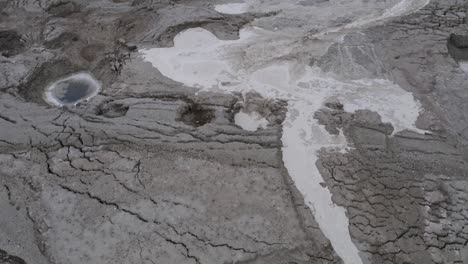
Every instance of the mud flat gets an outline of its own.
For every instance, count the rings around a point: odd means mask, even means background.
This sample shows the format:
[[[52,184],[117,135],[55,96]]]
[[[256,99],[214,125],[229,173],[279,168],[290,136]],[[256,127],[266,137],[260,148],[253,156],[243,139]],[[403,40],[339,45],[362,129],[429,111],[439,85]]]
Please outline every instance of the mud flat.
[[[0,260],[17,263],[153,263],[202,264],[235,263],[251,264],[316,263],[323,264],[468,263],[468,206],[467,151],[468,142],[467,75],[464,69],[468,6],[464,1],[388,0],[320,1],[316,0],[182,1],[18,1],[13,0],[0,4],[0,213]]]
[[[330,192],[322,185],[324,181],[315,164],[318,160],[319,150],[324,149],[345,150],[349,147],[343,135],[330,135],[313,116],[328,100],[335,99],[343,103],[346,111],[353,112],[359,109],[370,109],[379,113],[384,122],[391,122],[396,128],[395,132],[407,129],[421,131],[414,126],[421,109],[420,103],[416,101],[411,94],[389,81],[378,79],[366,79],[347,82],[338,80],[332,75],[323,73],[320,69],[303,64],[296,59],[286,60],[275,60],[274,55],[269,59],[263,50],[261,55],[269,62],[263,67],[235,69],[240,65],[246,65],[242,57],[235,56],[237,52],[253,45],[261,46],[260,42],[266,40],[280,42],[285,35],[253,28],[241,28],[239,41],[222,41],[206,30],[198,28],[184,31],[174,38],[174,48],[169,48],[142,50],[143,57],[169,78],[183,83],[188,86],[198,87],[207,90],[245,93],[253,90],[268,98],[277,98],[289,101],[288,114],[283,125],[283,160],[298,189],[304,196],[306,203],[311,209],[321,229],[331,242],[333,247],[346,263],[361,263],[358,251],[351,240],[348,229],[348,222],[344,209],[333,204]],[[261,125],[248,120],[246,115],[236,117],[236,123],[242,123],[247,130],[254,131]],[[257,57],[256,50],[246,52],[248,56]],[[278,39],[269,39],[273,35]],[[261,120],[262,116],[254,119]]]

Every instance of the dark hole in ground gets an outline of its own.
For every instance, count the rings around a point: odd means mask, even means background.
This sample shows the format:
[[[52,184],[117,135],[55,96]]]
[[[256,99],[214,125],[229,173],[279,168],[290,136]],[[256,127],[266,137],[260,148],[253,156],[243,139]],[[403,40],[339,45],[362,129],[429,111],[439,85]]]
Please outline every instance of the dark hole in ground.
[[[9,254],[5,251],[1,249],[0,250],[0,263],[3,264],[26,264],[26,262],[22,259],[16,256],[11,255]]]
[[[203,107],[199,104],[195,103],[189,103],[182,111],[179,120],[188,125],[190,125],[196,127],[202,126],[206,124],[211,122],[214,118],[214,110],[212,109],[208,109]]]
[[[8,57],[16,55],[20,53],[21,53],[24,48],[24,44],[21,40],[21,37],[16,31],[12,30],[9,30],[5,31],[0,31],[0,54],[6,57]]]
[[[468,60],[468,36],[462,35],[451,34],[447,42],[448,51],[452,58],[458,61],[464,61]]]

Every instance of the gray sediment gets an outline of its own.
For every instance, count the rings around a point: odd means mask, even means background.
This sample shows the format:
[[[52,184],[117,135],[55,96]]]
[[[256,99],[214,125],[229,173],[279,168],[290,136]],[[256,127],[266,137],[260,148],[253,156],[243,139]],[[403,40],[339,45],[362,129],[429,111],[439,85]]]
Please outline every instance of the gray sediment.
[[[295,18],[274,17],[279,13],[226,15],[213,11],[214,1],[65,1],[51,3],[42,1],[8,1],[0,4],[0,210],[0,263],[272,263],[342,263],[318,225],[282,162],[282,124],[288,102],[269,100],[251,93],[248,107],[260,112],[271,124],[255,132],[244,131],[234,124],[233,117],[244,100],[240,95],[198,91],[167,78],[135,52],[135,47],[171,47],[175,35],[185,29],[201,26],[223,39],[236,39],[240,28],[258,18],[257,26],[274,21],[278,27],[295,27]],[[331,134],[343,133],[352,149],[344,153],[322,150],[317,165],[335,203],[347,210],[351,237],[365,263],[468,263],[468,183],[467,174],[468,112],[466,108],[467,75],[456,62],[466,59],[467,5],[462,0],[435,1],[414,13],[344,32],[341,42],[331,34],[326,42],[313,36],[328,26],[338,27],[347,23],[347,17],[324,22],[302,40],[304,49],[290,55],[346,79],[379,78],[391,80],[413,94],[424,107],[416,125],[427,132],[394,131],[392,124],[383,122],[378,114],[364,109],[347,113],[339,103],[325,105],[315,116]],[[75,107],[51,107],[43,96],[51,84],[79,72],[87,72],[101,84],[99,93],[83,101],[94,89],[80,89],[83,93],[54,93],[55,97]],[[305,1],[304,6],[329,7],[327,1]]]

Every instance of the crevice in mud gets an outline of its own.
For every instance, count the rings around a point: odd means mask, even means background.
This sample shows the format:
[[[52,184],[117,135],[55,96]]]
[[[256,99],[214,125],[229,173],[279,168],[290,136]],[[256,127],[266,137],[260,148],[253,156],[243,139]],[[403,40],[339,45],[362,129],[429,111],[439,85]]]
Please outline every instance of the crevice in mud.
[[[207,108],[197,103],[193,102],[189,102],[179,110],[179,116],[176,120],[191,126],[195,127],[199,127],[211,122],[215,116],[214,114],[215,110]]]
[[[155,224],[160,225],[159,221],[145,219],[143,216],[138,213],[132,211],[128,209],[122,208],[118,203],[112,202],[107,201],[101,198],[94,195],[87,191],[79,191],[62,184],[58,184],[61,188],[72,193],[76,195],[83,196],[87,197],[105,206],[110,206],[132,216],[136,218],[144,224],[154,223]],[[196,263],[200,263],[199,258],[191,254],[188,246],[184,242],[180,242],[173,239],[165,235],[160,232],[155,230],[155,233],[167,242],[174,245],[178,245],[183,247],[185,252],[184,256],[188,258],[193,259]],[[169,225],[174,231],[175,231],[175,228]],[[175,233],[180,236],[178,232]],[[15,262],[11,264],[16,264]],[[17,263],[20,264],[22,263]]]
[[[5,251],[1,249],[0,250],[0,263],[5,264],[26,264],[26,263],[22,258],[12,255],[9,254]]]
[[[15,124],[17,123],[17,121],[7,116],[0,114],[0,119],[1,119],[5,121],[10,123]]]
[[[10,188],[7,184],[6,184],[3,185],[3,186],[7,193],[7,197],[11,204],[12,197]]]
[[[60,187],[65,190],[75,194],[88,197],[88,198],[98,202],[99,203],[106,206],[111,206],[121,211],[131,215],[135,217],[141,221],[145,223],[149,223],[150,221],[146,219],[141,215],[128,209],[124,208],[117,203],[115,202],[110,202],[103,199],[97,196],[92,194],[88,191],[79,191],[62,184],[59,184]]]
[[[186,235],[190,236],[194,238],[198,241],[203,243],[204,244],[214,248],[225,247],[229,249],[229,250],[238,251],[242,251],[243,253],[250,254],[255,254],[259,252],[257,251],[253,251],[245,248],[239,247],[235,247],[226,243],[214,243],[207,239],[205,239],[194,233],[189,231],[181,232],[178,230],[172,225],[167,223],[167,224],[179,237],[183,237]],[[255,239],[251,239],[257,243],[261,243],[268,246],[281,245],[283,244],[281,243],[271,243],[263,241],[259,241]]]

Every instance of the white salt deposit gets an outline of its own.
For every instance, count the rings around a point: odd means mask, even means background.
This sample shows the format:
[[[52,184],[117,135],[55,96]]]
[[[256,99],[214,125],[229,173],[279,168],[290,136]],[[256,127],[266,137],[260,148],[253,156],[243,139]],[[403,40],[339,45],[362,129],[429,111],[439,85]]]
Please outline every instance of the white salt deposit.
[[[324,181],[315,164],[318,159],[317,152],[324,148],[344,152],[348,147],[345,137],[341,134],[336,136],[328,133],[314,118],[314,113],[322,107],[325,101],[331,98],[336,99],[343,103],[346,111],[354,111],[358,109],[367,109],[378,112],[384,122],[390,122],[395,128],[395,132],[407,129],[419,131],[414,124],[422,107],[410,93],[388,80],[371,79],[350,81],[339,80],[332,75],[294,59],[277,59],[291,50],[289,37],[277,40],[278,33],[251,27],[242,28],[239,40],[225,41],[219,40],[210,32],[200,28],[190,29],[180,33],[174,40],[174,47],[142,50],[143,57],[166,76],[186,85],[212,91],[216,90],[228,92],[245,92],[253,89],[266,97],[281,98],[289,101],[287,117],[283,125],[283,156],[285,165],[299,190],[312,211],[322,231],[330,241],[334,249],[346,264],[362,264],[359,252],[351,238],[348,228],[349,223],[344,208],[333,203],[329,189],[320,185]],[[248,130],[255,130],[267,121],[253,122],[257,117],[241,112],[236,117],[236,124]]]
[[[468,61],[460,61],[459,64],[460,68],[464,71],[468,73]]]
[[[249,131],[256,131],[260,128],[264,129],[268,126],[269,122],[257,112],[245,113],[247,112],[241,111],[240,112],[236,114],[234,118],[235,120],[235,124],[239,126],[243,129]]]
[[[193,28],[185,31],[174,38],[174,43],[175,47],[151,49],[142,51],[144,58],[153,64],[163,75],[192,87],[203,88],[216,88],[222,83],[231,81],[234,78],[232,70],[225,60],[220,59],[220,49],[228,45],[236,43],[238,41],[221,41],[208,31],[201,28]],[[250,34],[241,34],[240,43],[248,40]]]
[[[403,15],[414,12],[424,7],[429,4],[430,0],[401,0],[395,5],[391,8],[385,11],[381,19],[385,19],[386,18],[402,16]]]
[[[335,32],[339,31],[343,29],[347,29],[361,27],[368,25],[372,23],[376,23],[384,20],[405,15],[416,12],[424,7],[429,4],[430,0],[401,0],[394,5],[390,8],[386,9],[383,13],[379,15],[377,14],[373,14],[369,15],[345,25],[340,27],[330,29],[321,34]]]
[[[229,14],[241,14],[247,12],[248,8],[248,4],[246,3],[230,3],[226,4],[215,5],[215,10],[220,13]]]

